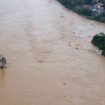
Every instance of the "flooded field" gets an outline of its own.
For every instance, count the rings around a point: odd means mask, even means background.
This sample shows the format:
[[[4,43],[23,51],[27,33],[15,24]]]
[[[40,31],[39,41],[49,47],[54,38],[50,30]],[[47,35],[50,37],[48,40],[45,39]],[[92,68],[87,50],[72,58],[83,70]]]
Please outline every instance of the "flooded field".
[[[105,32],[105,24],[99,23],[85,18],[76,14],[71,11],[66,9],[60,4],[54,0],[0,0],[0,54],[3,54],[7,59],[7,65],[5,69],[0,71],[0,105],[105,105],[105,58],[95,53],[96,49],[90,42],[94,34],[101,32]]]

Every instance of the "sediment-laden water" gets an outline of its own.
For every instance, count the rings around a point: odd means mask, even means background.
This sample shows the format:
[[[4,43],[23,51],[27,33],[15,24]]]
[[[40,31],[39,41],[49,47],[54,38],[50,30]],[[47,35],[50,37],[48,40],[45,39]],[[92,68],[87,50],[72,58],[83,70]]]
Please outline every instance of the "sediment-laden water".
[[[105,58],[95,53],[96,49],[90,42],[94,34],[101,32],[105,32],[105,24],[100,23],[87,19],[72,12],[66,9],[62,6],[57,1],[53,0],[0,0],[0,54],[3,54],[7,59],[7,65],[5,69],[0,71],[0,105],[105,105]]]

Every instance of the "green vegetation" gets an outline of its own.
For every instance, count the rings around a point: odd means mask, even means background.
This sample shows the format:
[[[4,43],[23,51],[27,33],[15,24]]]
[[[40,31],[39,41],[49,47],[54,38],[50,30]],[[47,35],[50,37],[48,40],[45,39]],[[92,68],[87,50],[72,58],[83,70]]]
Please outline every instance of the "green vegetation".
[[[100,51],[101,49],[102,51],[102,55],[104,55],[105,57],[105,34],[104,33],[101,33],[97,34],[93,37],[92,42],[92,44],[98,47]]]
[[[105,0],[56,0],[58,1],[62,4],[67,8],[72,10],[78,13],[79,14],[83,15],[90,19],[96,20],[101,22],[105,22]]]

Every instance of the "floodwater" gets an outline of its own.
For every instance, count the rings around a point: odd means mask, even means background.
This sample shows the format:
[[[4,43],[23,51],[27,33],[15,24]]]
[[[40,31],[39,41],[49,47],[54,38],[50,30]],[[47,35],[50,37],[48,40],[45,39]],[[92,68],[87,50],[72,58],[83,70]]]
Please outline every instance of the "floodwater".
[[[100,32],[105,32],[105,24],[100,23],[87,19],[72,12],[66,9],[62,6],[57,1],[53,0],[0,0],[0,54],[4,55],[7,59],[7,65],[5,69],[0,71],[0,105],[105,105],[105,58],[99,55],[95,52],[96,48],[91,45],[90,41],[93,35]]]

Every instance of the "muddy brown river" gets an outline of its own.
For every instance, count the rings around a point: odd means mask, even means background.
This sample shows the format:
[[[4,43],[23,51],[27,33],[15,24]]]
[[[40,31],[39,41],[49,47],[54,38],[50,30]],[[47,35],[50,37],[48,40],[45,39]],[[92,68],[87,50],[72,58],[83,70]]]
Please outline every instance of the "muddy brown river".
[[[7,59],[7,65],[5,69],[0,71],[0,105],[105,105],[105,58],[100,55],[96,53],[96,47],[92,46],[90,42],[94,34],[101,32],[105,32],[105,24],[99,23],[85,18],[76,14],[71,11],[66,9],[60,4],[54,0],[0,0],[0,54],[4,55]]]

